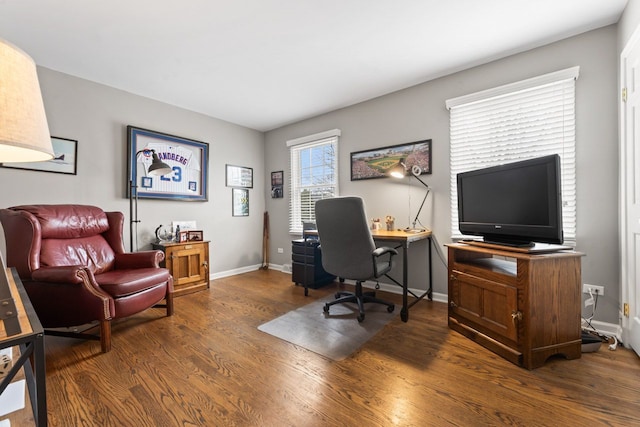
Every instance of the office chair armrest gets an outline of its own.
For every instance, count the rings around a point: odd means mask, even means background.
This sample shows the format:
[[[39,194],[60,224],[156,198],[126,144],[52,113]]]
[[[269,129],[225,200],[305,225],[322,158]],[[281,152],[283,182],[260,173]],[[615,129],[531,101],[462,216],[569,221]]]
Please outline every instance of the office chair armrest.
[[[380,247],[375,249],[372,253],[372,258],[374,270],[374,275],[376,278],[381,276],[391,270],[392,266],[392,257],[398,254],[396,249],[389,247]],[[388,254],[388,259],[384,260],[379,260],[379,258],[383,256]]]
[[[389,247],[379,247],[374,250],[372,254],[374,258],[374,259],[379,257],[388,253],[391,253],[391,256],[397,255],[398,253],[396,249]]]

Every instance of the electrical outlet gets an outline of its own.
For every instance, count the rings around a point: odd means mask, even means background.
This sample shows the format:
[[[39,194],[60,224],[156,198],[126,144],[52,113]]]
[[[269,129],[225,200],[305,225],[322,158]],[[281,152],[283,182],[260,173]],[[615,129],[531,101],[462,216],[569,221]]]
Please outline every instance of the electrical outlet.
[[[603,296],[604,294],[604,286],[587,284],[583,284],[583,293],[588,294],[589,294],[590,290],[593,295]]]
[[[277,253],[283,254],[282,253],[284,252],[283,248],[277,248]]]

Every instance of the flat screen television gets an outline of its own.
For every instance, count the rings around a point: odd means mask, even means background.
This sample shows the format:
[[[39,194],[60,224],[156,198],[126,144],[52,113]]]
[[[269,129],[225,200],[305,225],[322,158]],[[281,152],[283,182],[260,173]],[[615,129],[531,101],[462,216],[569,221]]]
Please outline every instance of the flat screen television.
[[[462,234],[469,235],[482,236],[485,242],[515,246],[533,246],[535,242],[555,244],[563,244],[560,156],[551,155],[457,174],[459,228]]]

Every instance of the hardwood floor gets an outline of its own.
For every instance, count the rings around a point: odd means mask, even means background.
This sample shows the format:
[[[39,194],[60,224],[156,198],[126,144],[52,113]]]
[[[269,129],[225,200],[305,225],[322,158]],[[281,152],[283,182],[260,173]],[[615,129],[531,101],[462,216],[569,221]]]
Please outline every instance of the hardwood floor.
[[[262,270],[213,281],[210,290],[175,298],[175,316],[166,318],[161,309],[153,309],[113,325],[113,350],[101,355],[99,342],[46,337],[48,418],[50,426],[438,426],[443,425],[478,426],[492,425],[557,426],[640,425],[640,358],[627,348],[610,351],[604,346],[596,353],[584,354],[580,360],[551,359],[542,367],[531,372],[508,362],[446,327],[446,304],[422,300],[411,309],[408,324],[396,318],[352,356],[338,363],[258,331],[258,325],[336,290],[335,284],[313,291],[305,299],[302,288],[293,285],[289,274]],[[399,311],[400,295],[383,295],[397,302]]]

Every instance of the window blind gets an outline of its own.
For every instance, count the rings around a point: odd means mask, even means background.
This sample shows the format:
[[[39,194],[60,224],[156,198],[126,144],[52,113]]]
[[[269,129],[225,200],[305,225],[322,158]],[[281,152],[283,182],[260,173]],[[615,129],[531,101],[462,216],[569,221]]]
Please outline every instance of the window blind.
[[[578,77],[579,66],[568,69],[446,101],[446,105],[450,112],[450,173],[452,238],[464,238],[458,229],[457,174],[463,172],[551,154],[559,154],[561,158],[562,200],[564,238],[566,243],[575,243],[576,235],[576,154],[575,127],[575,81]]]
[[[290,183],[291,195],[289,201],[289,232],[293,234],[302,234],[303,222],[315,222],[315,202],[321,199],[334,197],[338,196],[338,178],[337,159],[339,130],[334,130],[286,142],[290,151]]]

